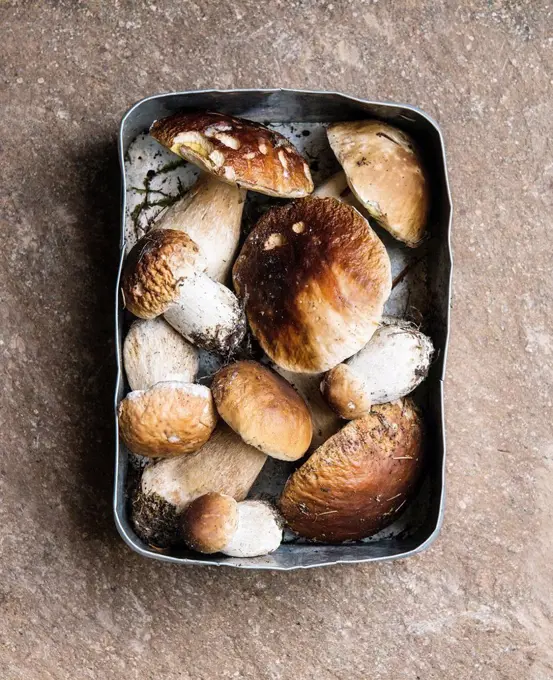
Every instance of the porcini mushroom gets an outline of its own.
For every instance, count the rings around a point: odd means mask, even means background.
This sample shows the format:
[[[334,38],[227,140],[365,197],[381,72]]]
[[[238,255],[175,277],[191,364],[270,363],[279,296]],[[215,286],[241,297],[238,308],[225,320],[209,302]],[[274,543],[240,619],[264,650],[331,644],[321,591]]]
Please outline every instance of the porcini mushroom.
[[[200,450],[193,454],[162,460],[147,467],[143,471],[139,487],[132,504],[132,521],[139,536],[147,543],[163,548],[176,544],[180,541],[179,519],[182,512],[193,500],[209,492],[216,492],[230,496],[239,501],[244,500],[267,459],[266,455],[248,445],[224,423],[220,421],[209,440]]]
[[[222,180],[250,190],[277,197],[294,198],[304,197],[313,191],[313,183],[308,165],[292,144],[282,135],[258,123],[218,113],[191,113],[181,112],[154,122],[149,133],[158,141],[172,151]]]
[[[233,279],[236,292],[244,300],[247,317],[253,333],[266,353],[278,366],[293,372],[315,373],[328,370],[358,351],[368,342],[380,322],[384,304],[391,290],[391,265],[386,249],[364,218],[354,209],[333,198],[308,198],[268,210],[258,222],[246,240],[233,269]]]
[[[430,366],[434,349],[431,340],[411,324],[402,320],[388,318],[362,350],[328,372],[321,383],[321,390],[326,400],[336,413],[346,419],[358,418],[369,412],[372,405],[393,401],[405,396],[414,390],[425,379]]]
[[[316,373],[312,374],[302,373],[294,373],[273,365],[273,369],[289,383],[301,396],[308,407],[311,414],[313,429],[313,434],[309,450],[314,450],[335,433],[343,426],[343,422],[339,415],[330,407],[323,397],[320,387],[326,373]]]
[[[123,357],[125,370],[131,390],[147,390],[158,382],[169,381],[191,383],[195,381],[198,372],[199,364],[198,350],[188,342],[161,317],[148,320],[139,319],[133,322],[125,338],[123,349]]]
[[[130,392],[120,403],[118,409],[118,418],[120,435],[125,444],[133,453],[151,457],[169,457],[190,453],[199,449],[209,438],[217,422],[217,418],[210,389],[202,385],[178,382],[159,382],[146,391],[140,390]]]
[[[380,121],[369,120],[335,123],[326,129],[330,145],[345,173],[349,186],[357,199],[378,224],[408,246],[415,247],[423,240],[427,223],[429,207],[429,184],[421,158],[413,139],[403,131]],[[334,183],[339,185],[339,179],[335,178]]]
[[[312,436],[312,423],[309,409],[299,394],[282,378],[268,368],[254,361],[238,361],[219,370],[214,377],[211,388],[218,412],[228,425],[241,436],[246,443],[257,448],[272,457],[283,460],[296,460],[304,455],[310,445]]]
[[[314,452],[304,464],[294,472],[287,482],[279,502],[279,509],[291,529],[301,536],[323,542],[334,543],[368,537],[391,523],[398,517],[415,490],[422,470],[423,454],[423,431],[421,417],[413,404],[409,399],[376,406],[368,415],[350,422]]]
[[[208,554],[219,552],[232,557],[253,557],[269,554],[278,548],[282,539],[282,527],[275,509],[267,502],[260,500],[248,500],[238,503],[232,497],[216,493],[209,493],[193,501],[183,513],[182,526],[185,543],[194,550]]]
[[[246,192],[235,185],[224,183],[209,173],[202,173],[195,184],[183,198],[172,205],[154,222],[153,229],[172,229],[184,231],[197,245],[206,262],[206,274],[212,279],[221,283],[227,282],[239,242],[241,221]]]
[[[151,319],[161,315],[190,342],[204,349],[225,354],[231,353],[241,341],[245,333],[245,320],[236,296],[225,286],[209,278],[205,272],[206,265],[198,247],[188,235],[181,231],[170,229],[152,230],[139,240],[130,253],[123,273],[122,292],[127,309],[140,318]]]

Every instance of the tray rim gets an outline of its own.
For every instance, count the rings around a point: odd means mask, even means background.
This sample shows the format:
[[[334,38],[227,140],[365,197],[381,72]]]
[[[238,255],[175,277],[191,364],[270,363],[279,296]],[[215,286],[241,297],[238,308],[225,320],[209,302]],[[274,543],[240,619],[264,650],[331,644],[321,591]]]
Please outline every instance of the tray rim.
[[[198,90],[173,91],[150,95],[139,100],[127,109],[121,120],[118,130],[118,152],[121,175],[121,203],[120,257],[115,290],[115,334],[117,369],[114,400],[115,442],[115,459],[113,505],[114,519],[118,533],[130,549],[144,557],[185,566],[190,565],[228,567],[236,569],[271,571],[290,571],[298,569],[309,569],[340,564],[356,564],[372,562],[382,562],[406,558],[427,550],[434,542],[440,533],[444,520],[446,491],[445,487],[446,451],[444,396],[444,382],[449,344],[453,269],[453,259],[451,241],[451,231],[453,216],[453,209],[444,138],[440,127],[435,119],[417,106],[395,102],[366,99],[336,91],[287,88],[209,88]],[[445,233],[445,244],[449,271],[446,279],[447,287],[447,306],[445,316],[445,334],[441,375],[438,379],[439,385],[440,419],[443,452],[440,479],[441,485],[438,516],[434,530],[423,542],[414,548],[398,554],[327,560],[304,565],[298,564],[290,565],[264,564],[244,562],[240,564],[216,559],[202,559],[177,557],[141,547],[127,531],[120,514],[120,498],[118,481],[122,473],[120,459],[121,453],[117,410],[121,385],[123,380],[119,318],[119,290],[125,255],[126,174],[125,167],[124,131],[128,120],[138,108],[150,101],[182,96],[196,95],[275,94],[280,92],[290,93],[294,95],[333,96],[353,103],[409,111],[426,120],[438,135],[444,174],[444,186],[448,212]]]

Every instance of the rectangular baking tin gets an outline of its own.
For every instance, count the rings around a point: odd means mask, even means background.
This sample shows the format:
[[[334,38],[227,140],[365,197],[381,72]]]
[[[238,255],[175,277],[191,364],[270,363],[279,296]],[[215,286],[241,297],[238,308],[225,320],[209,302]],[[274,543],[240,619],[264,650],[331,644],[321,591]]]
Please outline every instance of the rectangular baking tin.
[[[115,399],[116,455],[114,502],[115,521],[119,532],[129,546],[143,556],[180,564],[198,564],[256,569],[290,570],[335,564],[380,561],[410,556],[427,548],[440,532],[444,509],[445,434],[443,400],[443,384],[448,340],[452,266],[450,239],[452,210],[443,139],[437,123],[425,113],[412,106],[368,101],[337,93],[274,89],[260,90],[213,90],[163,94],[143,99],[128,110],[122,120],[119,135],[119,154],[122,177],[121,256],[116,293],[116,340],[118,369]],[[391,123],[409,132],[420,143],[431,176],[433,205],[430,220],[431,239],[428,260],[428,283],[431,302],[430,332],[437,350],[437,357],[426,380],[427,402],[425,413],[428,430],[428,507],[421,525],[412,533],[369,542],[338,545],[284,544],[273,554],[263,557],[245,559],[205,555],[183,551],[173,555],[155,552],[136,536],[128,517],[126,493],[128,454],[119,437],[116,410],[124,392],[122,353],[123,306],[120,292],[120,279],[124,256],[126,197],[125,155],[130,143],[154,121],[182,109],[217,111],[259,121],[282,122],[327,122],[352,119],[377,118]]]

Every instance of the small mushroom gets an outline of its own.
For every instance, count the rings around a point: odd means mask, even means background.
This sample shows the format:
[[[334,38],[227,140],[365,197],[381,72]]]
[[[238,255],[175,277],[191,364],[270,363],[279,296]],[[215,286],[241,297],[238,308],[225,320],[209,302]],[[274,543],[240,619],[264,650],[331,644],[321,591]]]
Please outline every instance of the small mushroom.
[[[190,342],[206,350],[229,354],[236,348],[244,336],[246,328],[244,316],[236,296],[225,286],[211,279],[205,272],[206,265],[197,245],[186,233],[172,229],[152,230],[136,244],[129,255],[122,279],[122,292],[127,309],[140,318],[151,319],[161,315]]]
[[[139,390],[130,392],[120,403],[118,409],[118,418],[120,434],[125,444],[133,453],[150,457],[169,457],[194,452],[204,445],[209,438],[217,422],[217,418],[210,389],[202,385],[178,382],[159,382],[146,391]]]
[[[265,555],[275,551],[280,545],[282,538],[282,526],[277,513],[269,503],[259,500],[249,500],[238,503],[230,496],[214,493],[209,493],[193,501],[184,512],[182,520],[182,527],[185,543],[194,550],[208,554],[219,552],[232,557],[252,557]]]
[[[218,412],[228,425],[241,436],[246,443],[257,448],[273,458],[292,461],[302,457],[308,449],[312,438],[312,422],[309,410],[301,396],[282,378],[268,368],[254,361],[240,361],[221,368],[215,375],[211,387]]]
[[[313,191],[313,184],[308,164],[295,148],[285,137],[261,124],[223,114],[210,112],[190,113],[182,112],[154,122],[149,133],[158,141],[172,151],[222,180],[256,192],[284,198],[298,198],[306,196]]]
[[[253,447],[249,446],[223,422],[220,421],[207,443],[197,453],[162,460],[146,467],[143,471],[138,490],[132,501],[132,521],[138,535],[148,544],[163,548],[178,544],[181,540],[179,524],[182,511],[195,499],[209,492],[216,492],[230,496],[239,501],[244,500],[268,457]]]
[[[158,382],[171,381],[176,382],[193,383],[197,376],[199,365],[198,350],[188,342],[161,317],[148,320],[139,319],[133,322],[126,336],[123,347],[123,357],[125,370],[131,390],[147,390]]]
[[[185,196],[170,207],[156,220],[153,229],[172,229],[184,231],[198,246],[206,262],[206,274],[212,279],[221,283],[227,283],[239,242],[241,221],[246,192],[235,185],[224,183],[208,173],[202,173],[195,184]]]
[[[402,131],[379,120],[337,122],[328,127],[327,132],[330,145],[343,168],[350,188],[360,203],[379,225],[410,247],[419,246],[425,235],[429,209],[429,184],[420,154],[413,139]]]
[[[328,372],[321,384],[321,390],[327,402],[341,417],[349,420],[361,417],[369,412],[372,405],[394,401],[412,392],[425,378],[430,366],[434,349],[431,340],[410,323],[399,319],[386,318],[381,326],[362,350]]]

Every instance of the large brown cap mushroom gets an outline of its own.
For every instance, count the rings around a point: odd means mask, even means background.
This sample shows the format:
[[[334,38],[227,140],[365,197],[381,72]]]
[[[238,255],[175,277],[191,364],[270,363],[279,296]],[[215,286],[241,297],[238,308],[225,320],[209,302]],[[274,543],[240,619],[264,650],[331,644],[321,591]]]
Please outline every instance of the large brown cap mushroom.
[[[192,343],[207,350],[227,354],[237,347],[245,334],[245,320],[236,296],[226,287],[210,278],[204,273],[205,261],[193,240],[184,232],[171,229],[152,230],[138,241],[130,253],[122,276],[122,291],[126,306],[132,313],[141,318],[150,319],[162,314],[171,325]]]
[[[225,367],[218,371],[213,380],[211,388],[218,412],[231,428],[240,435],[245,442],[255,447],[272,457],[284,460],[296,460],[305,454],[311,442],[312,434],[312,423],[309,409],[298,393],[281,377],[269,369],[254,361],[240,361]]]
[[[149,133],[164,146],[222,180],[255,191],[273,196],[295,198],[306,196],[313,191],[313,184],[307,163],[291,143],[283,136],[258,123],[218,113],[179,113],[154,122]]]
[[[391,266],[385,247],[364,218],[353,208],[333,198],[307,198],[267,211],[249,235],[233,268],[233,278],[236,292],[245,302],[246,312],[252,331],[266,353],[278,366],[293,372],[317,373],[329,369],[363,348],[378,326],[384,306],[391,289]]]
[[[292,530],[304,537],[322,542],[335,543],[350,539],[358,540],[371,535],[393,522],[412,495],[420,476],[423,454],[422,448],[423,430],[419,414],[410,400],[401,400],[375,407],[368,415],[352,421],[315,451],[312,455],[288,480],[279,503],[280,510]]]
[[[404,132],[381,121],[369,120],[338,123],[330,125],[327,131],[329,142],[346,175],[348,183],[356,197],[373,218],[396,238],[414,248],[423,240],[427,223],[429,204],[429,185],[422,162],[414,141]]]
[[[118,414],[120,434],[127,447],[134,453],[151,457],[169,457],[194,452],[206,443],[216,425],[217,417],[209,388],[201,385],[173,382],[159,382],[147,391],[132,391],[119,403]]]

